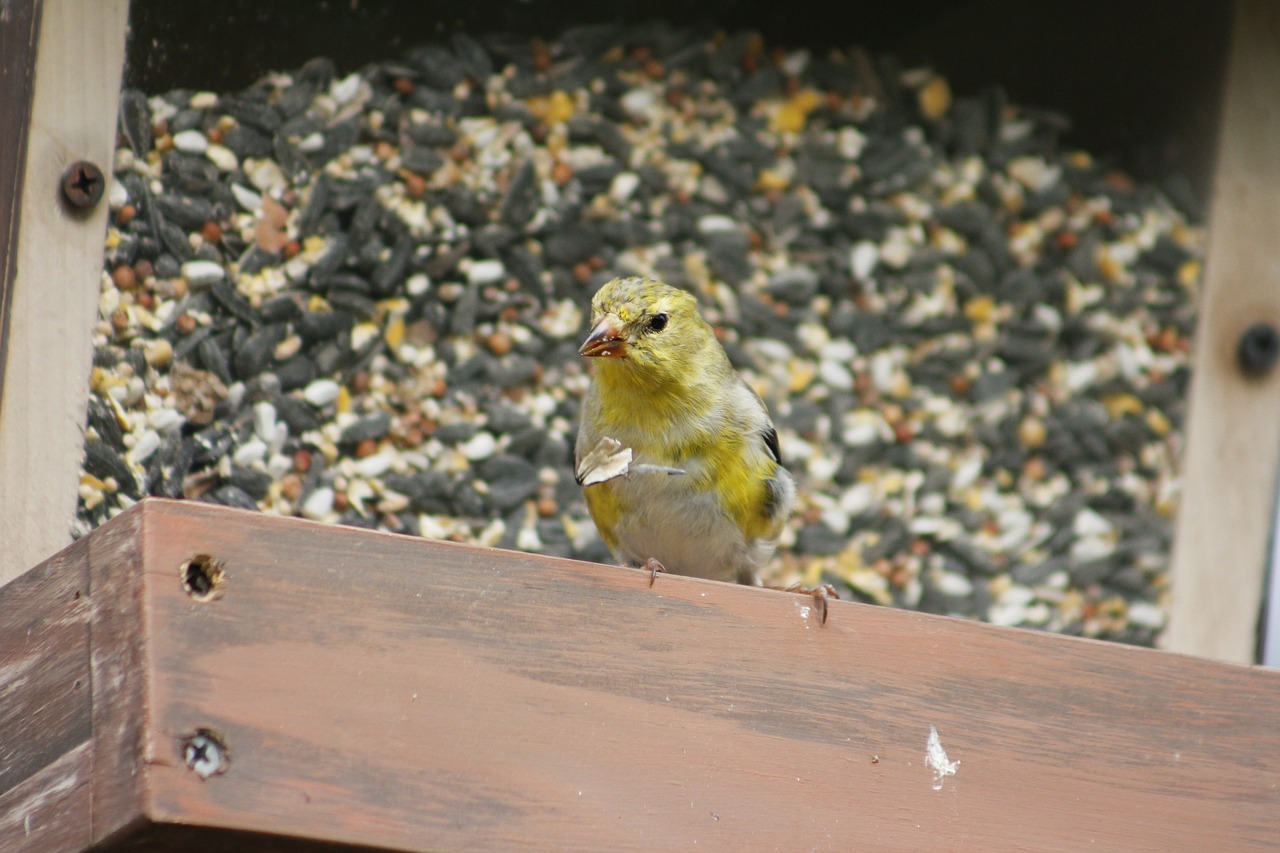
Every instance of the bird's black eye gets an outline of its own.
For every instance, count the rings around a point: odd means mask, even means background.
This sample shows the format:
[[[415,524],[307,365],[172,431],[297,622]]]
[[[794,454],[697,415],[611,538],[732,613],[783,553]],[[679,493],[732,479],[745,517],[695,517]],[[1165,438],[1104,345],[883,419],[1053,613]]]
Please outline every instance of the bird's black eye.
[[[665,313],[659,313],[650,318],[648,325],[649,332],[661,332],[668,326],[669,316]]]

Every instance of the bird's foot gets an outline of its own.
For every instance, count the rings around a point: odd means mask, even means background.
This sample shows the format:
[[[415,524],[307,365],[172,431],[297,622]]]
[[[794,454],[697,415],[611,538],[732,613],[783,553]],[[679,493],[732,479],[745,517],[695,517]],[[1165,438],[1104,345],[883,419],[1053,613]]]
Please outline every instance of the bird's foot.
[[[653,587],[658,573],[667,571],[660,561],[653,557],[649,557],[645,563],[644,568],[648,569],[650,573],[649,582],[649,588]]]
[[[839,599],[838,593],[831,584],[824,584],[814,587],[803,587],[799,581],[787,587],[783,588],[783,591],[809,596],[813,599],[815,608],[817,611],[820,625],[825,626],[828,614],[828,599]]]

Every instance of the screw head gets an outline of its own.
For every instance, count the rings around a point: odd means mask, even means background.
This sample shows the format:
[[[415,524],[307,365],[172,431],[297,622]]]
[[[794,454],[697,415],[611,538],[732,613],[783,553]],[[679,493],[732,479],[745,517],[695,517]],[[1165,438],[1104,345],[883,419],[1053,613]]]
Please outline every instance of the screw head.
[[[76,161],[69,165],[64,172],[61,181],[61,189],[64,198],[69,205],[78,210],[87,210],[96,206],[104,194],[106,183],[105,178],[99,167],[88,161]]]
[[[180,744],[185,764],[203,781],[213,776],[225,773],[230,764],[230,752],[221,736],[211,729],[201,728],[182,738]]]
[[[1266,322],[1260,322],[1250,325],[1241,335],[1237,347],[1237,361],[1241,372],[1250,377],[1259,377],[1269,372],[1280,358],[1280,333],[1273,324]]]

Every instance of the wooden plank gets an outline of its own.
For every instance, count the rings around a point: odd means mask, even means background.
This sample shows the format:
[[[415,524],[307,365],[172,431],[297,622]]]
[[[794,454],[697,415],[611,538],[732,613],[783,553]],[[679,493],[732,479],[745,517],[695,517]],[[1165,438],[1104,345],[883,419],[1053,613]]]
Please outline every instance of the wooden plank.
[[[839,602],[822,628],[803,596],[677,577],[661,577],[653,590],[642,572],[277,519],[188,503],[145,504],[144,622],[152,632],[148,812],[155,820],[398,849],[709,849],[925,850],[986,849],[1266,850],[1280,848],[1280,674],[1158,652]],[[221,734],[232,754],[228,772],[202,781],[181,761],[181,738],[203,727]],[[200,604],[181,590],[179,565],[198,553],[217,557],[227,571],[221,599]],[[957,773],[939,779],[925,761],[930,730],[935,727]]]
[[[89,669],[89,626],[91,613],[87,592],[87,542],[82,541],[5,586],[0,607],[0,850],[83,850],[92,840],[89,796],[91,773],[91,687]]]
[[[87,537],[90,600],[93,611],[90,666],[92,682],[94,780],[91,809],[93,836],[96,842],[127,836],[145,824],[149,752],[143,748],[149,708],[147,670],[149,633],[142,601],[145,586],[140,576],[143,569],[142,542],[146,513],[127,513]]]
[[[1280,138],[1280,6],[1263,0],[1241,0],[1237,6],[1225,88],[1217,167],[1208,232],[1208,252],[1194,360],[1181,502],[1172,567],[1173,594],[1169,625],[1162,642],[1167,649],[1238,662],[1253,662],[1267,548],[1274,517],[1280,449],[1280,370],[1255,379],[1242,375],[1236,363],[1240,335],[1255,322],[1267,322],[1280,329],[1280,244],[1275,233],[1280,217],[1280,157],[1276,157],[1276,140]]]
[[[18,784],[0,793],[0,849],[13,852],[49,853],[86,850],[92,845],[93,839],[90,819],[90,783],[93,771],[91,743],[87,740]]]
[[[90,842],[105,849],[332,849],[345,844],[376,850],[780,849],[914,851],[969,849],[1280,850],[1280,671],[835,601],[824,627],[804,596],[663,575],[651,590],[645,572],[269,517],[190,502],[146,501],[0,593],[0,614],[16,612],[16,596],[40,580],[71,592],[88,571],[93,735],[0,793],[0,849],[80,850]],[[201,730],[217,736],[230,753],[225,772],[202,779],[189,765],[183,743]],[[203,602],[183,587],[183,564],[204,554],[225,571],[217,598]],[[38,723],[6,712],[14,691],[0,692],[0,744]],[[930,732],[936,731],[952,773],[941,773],[926,760]]]
[[[0,795],[11,789],[81,743],[90,740],[91,716],[89,665],[89,610],[87,594],[87,543],[82,541],[5,587],[0,617]]]
[[[143,708],[139,584],[123,577],[141,565],[138,547],[140,516],[134,515],[103,530],[104,535],[85,538],[5,586],[0,594],[0,850],[85,850],[93,840],[134,826],[142,814],[140,788],[134,781],[140,762],[141,724],[137,710]],[[94,779],[107,779],[107,784],[91,785]],[[91,579],[90,565],[99,569]]]
[[[86,216],[72,216],[58,200],[59,181],[66,166],[79,159],[91,160],[110,172],[128,9],[127,0],[85,3],[74,0],[43,0],[19,217],[21,227],[11,245],[16,273],[10,295],[3,383],[0,395],[0,540],[0,582],[7,580],[68,545],[77,492],[92,346],[90,332],[96,317],[107,206],[104,202]]]
[[[334,844],[308,839],[292,839],[256,833],[168,824],[149,824],[124,839],[92,848],[96,851],[157,851],[161,853],[176,851],[183,853],[219,853],[255,851],[266,853],[360,853],[364,851],[378,851],[384,849],[357,845]]]
[[[19,225],[21,191],[23,185],[27,137],[33,92],[36,46],[40,20],[41,0],[6,7],[6,15],[0,22],[0,104],[4,105],[7,120],[0,124],[0,391],[3,387],[8,336],[7,330],[16,270],[16,255],[14,251]]]

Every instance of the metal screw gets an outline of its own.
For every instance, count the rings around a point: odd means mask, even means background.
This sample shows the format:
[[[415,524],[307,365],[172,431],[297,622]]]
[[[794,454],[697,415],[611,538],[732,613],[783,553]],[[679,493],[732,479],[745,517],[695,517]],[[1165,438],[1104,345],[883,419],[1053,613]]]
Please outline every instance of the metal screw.
[[[219,735],[211,729],[201,728],[182,739],[182,751],[185,764],[199,776],[201,780],[206,780],[212,776],[226,772],[230,762],[230,753],[225,743]]]
[[[61,188],[64,197],[68,204],[77,209],[86,210],[93,208],[101,199],[104,193],[106,181],[101,171],[94,163],[86,161],[76,161],[68,166],[62,175]]]
[[[1280,358],[1280,335],[1275,326],[1267,322],[1258,322],[1248,327],[1240,337],[1237,348],[1237,359],[1240,370],[1246,375],[1252,377],[1259,377],[1269,372]]]

